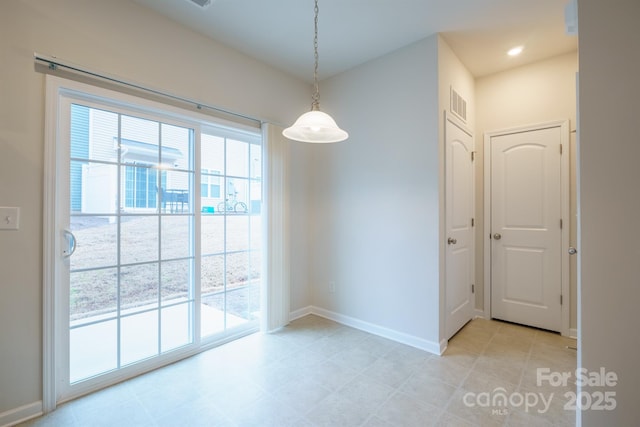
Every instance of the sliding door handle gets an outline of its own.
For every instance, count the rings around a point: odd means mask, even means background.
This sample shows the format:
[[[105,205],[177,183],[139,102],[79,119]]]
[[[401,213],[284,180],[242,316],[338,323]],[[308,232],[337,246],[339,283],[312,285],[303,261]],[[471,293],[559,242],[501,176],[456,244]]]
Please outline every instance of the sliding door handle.
[[[66,247],[63,251],[63,256],[66,258],[70,257],[75,252],[76,248],[76,239],[73,233],[69,230],[66,229],[62,231],[66,240]]]

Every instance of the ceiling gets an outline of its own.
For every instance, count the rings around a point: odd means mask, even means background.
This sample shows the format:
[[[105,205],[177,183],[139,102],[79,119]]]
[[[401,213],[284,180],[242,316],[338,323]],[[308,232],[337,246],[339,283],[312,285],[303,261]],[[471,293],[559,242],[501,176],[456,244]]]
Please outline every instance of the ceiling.
[[[319,79],[327,78],[439,32],[473,75],[478,77],[575,50],[577,49],[577,37],[565,34],[564,9],[569,0],[319,0]],[[147,7],[219,42],[306,81],[313,79],[313,34],[314,0],[211,0],[210,6],[203,8],[188,0],[132,0],[137,4]],[[507,57],[506,50],[517,45],[525,46],[523,53],[517,58]]]

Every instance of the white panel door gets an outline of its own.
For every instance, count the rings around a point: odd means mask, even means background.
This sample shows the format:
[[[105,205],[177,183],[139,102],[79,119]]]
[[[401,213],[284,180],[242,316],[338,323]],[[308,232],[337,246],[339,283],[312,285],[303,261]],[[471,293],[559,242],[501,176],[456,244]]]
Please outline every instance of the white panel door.
[[[495,136],[491,137],[491,255],[492,259],[491,276],[491,315],[495,318],[556,331],[561,331],[562,246],[561,217],[561,129],[559,126]]]
[[[451,337],[472,318],[474,303],[472,288],[474,269],[474,240],[472,224],[473,212],[473,165],[472,161],[473,143],[472,136],[447,119],[445,132],[446,144],[445,160],[446,186],[445,200],[446,208],[446,288],[445,292],[446,308],[446,326],[447,338]]]

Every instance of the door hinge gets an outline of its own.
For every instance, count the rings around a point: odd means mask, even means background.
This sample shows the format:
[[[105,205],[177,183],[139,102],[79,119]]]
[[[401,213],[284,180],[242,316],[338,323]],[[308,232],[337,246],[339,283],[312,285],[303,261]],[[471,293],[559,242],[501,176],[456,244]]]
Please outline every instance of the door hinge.
[[[562,156],[563,152],[563,147],[561,143],[560,145],[560,153]]]
[[[560,219],[560,229],[563,229],[563,219]]]
[[[475,159],[475,153],[476,153],[475,151],[471,151],[471,161],[474,161]]]
[[[474,284],[471,284],[471,292],[474,293],[475,293]]]
[[[563,305],[563,295],[560,295],[560,305]]]
[[[475,223],[475,222],[474,218],[471,218],[471,227],[474,227]]]

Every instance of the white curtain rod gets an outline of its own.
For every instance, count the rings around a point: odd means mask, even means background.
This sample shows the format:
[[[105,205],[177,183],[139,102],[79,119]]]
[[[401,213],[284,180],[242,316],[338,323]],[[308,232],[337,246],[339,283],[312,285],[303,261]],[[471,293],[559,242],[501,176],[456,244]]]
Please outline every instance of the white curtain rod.
[[[183,97],[171,94],[136,83],[124,80],[120,78],[93,71],[88,69],[57,58],[35,53],[34,55],[34,61],[44,63],[50,71],[55,71],[60,68],[94,78],[124,86],[176,101],[192,105],[198,110],[207,109],[211,110],[215,112],[234,117],[255,123],[260,128],[263,122],[259,119],[217,107],[209,105]]]

